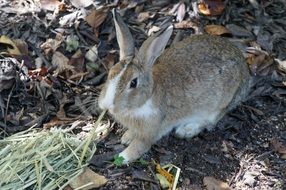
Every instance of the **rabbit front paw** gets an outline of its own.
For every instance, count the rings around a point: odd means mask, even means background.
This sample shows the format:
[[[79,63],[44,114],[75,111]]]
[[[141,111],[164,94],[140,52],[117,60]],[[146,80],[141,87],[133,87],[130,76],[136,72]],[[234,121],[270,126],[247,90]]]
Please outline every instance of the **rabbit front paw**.
[[[141,155],[148,151],[151,147],[152,141],[143,141],[139,139],[133,139],[128,147],[118,155],[124,158],[123,163],[124,164],[128,164],[128,163],[133,161],[139,158],[140,158]]]
[[[125,130],[125,132],[121,138],[121,144],[128,145],[129,145],[134,138],[135,135],[134,134],[129,128],[126,132]]]

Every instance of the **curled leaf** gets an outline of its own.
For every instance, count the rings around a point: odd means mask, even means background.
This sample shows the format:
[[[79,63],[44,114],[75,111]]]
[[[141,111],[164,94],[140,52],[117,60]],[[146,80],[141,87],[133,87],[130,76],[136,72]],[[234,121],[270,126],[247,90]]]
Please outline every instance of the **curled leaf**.
[[[213,35],[219,35],[217,36],[223,35],[230,34],[229,30],[223,26],[219,25],[206,25],[204,29],[206,33]]]
[[[21,55],[21,53],[17,46],[16,45],[13,40],[12,40],[8,37],[4,35],[3,34],[0,38],[0,46],[4,46],[5,50],[6,48],[6,53],[9,53],[11,55]]]
[[[201,14],[203,14],[207,16],[216,16],[221,15],[224,10],[225,9],[224,4],[221,0],[206,0],[202,1],[202,2],[198,4],[198,10],[199,10]]]
[[[94,10],[85,18],[87,23],[92,27],[95,29],[97,29],[105,20],[107,16],[108,9],[100,9],[98,10]]]
[[[181,2],[178,8],[176,20],[179,22],[183,21],[184,18],[186,13],[186,7],[184,3],[185,2]]]
[[[70,186],[74,189],[86,189],[98,188],[102,186],[107,183],[107,179],[105,177],[94,172],[90,169],[89,168],[85,168],[84,172],[81,174],[75,179],[71,182],[70,181]]]

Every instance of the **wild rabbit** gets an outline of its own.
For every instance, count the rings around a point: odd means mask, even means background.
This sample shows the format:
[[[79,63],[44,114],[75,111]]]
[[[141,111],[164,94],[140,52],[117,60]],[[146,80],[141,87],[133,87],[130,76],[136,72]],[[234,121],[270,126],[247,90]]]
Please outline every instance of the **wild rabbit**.
[[[250,87],[250,76],[247,64],[240,50],[227,40],[222,38],[208,35],[196,35],[187,38],[173,45],[164,51],[164,49],[171,35],[173,30],[172,26],[165,29],[148,38],[140,48],[138,52],[135,51],[133,39],[131,34],[128,28],[116,11],[113,8],[113,15],[115,24],[117,40],[120,48],[120,61],[110,69],[106,83],[103,88],[99,98],[99,105],[101,109],[108,109],[115,119],[121,123],[127,130],[121,139],[122,143],[130,145],[119,155],[123,157],[125,163],[133,161],[149,150],[151,146],[162,137],[174,129],[177,136],[183,138],[190,138],[198,134],[204,129],[214,125],[223,117],[226,112],[233,108],[244,99],[247,94]]]

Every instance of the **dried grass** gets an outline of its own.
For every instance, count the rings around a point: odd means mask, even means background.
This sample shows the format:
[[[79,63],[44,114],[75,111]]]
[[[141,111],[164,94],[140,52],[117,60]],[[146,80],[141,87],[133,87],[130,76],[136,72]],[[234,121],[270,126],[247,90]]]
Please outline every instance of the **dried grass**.
[[[88,161],[92,156],[96,150],[96,146],[91,142],[97,137],[95,130],[102,119],[104,111],[99,117],[94,127],[88,137],[82,141],[76,138],[73,134],[67,133],[59,129],[53,129],[48,131],[32,129],[15,134],[0,141],[0,184],[1,190],[8,190],[13,189],[17,190],[24,189],[40,189],[44,190],[61,189],[82,172]]]

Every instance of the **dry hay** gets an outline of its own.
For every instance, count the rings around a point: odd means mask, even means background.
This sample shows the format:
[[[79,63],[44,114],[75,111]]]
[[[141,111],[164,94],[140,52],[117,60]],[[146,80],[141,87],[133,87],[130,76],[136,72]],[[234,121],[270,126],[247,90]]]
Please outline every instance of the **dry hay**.
[[[76,136],[59,129],[45,130],[40,130],[32,129],[15,134],[0,141],[0,184],[1,190],[20,189],[41,189],[46,190],[57,189],[61,189],[80,174],[85,166],[96,150],[96,146],[92,142],[95,137],[95,130],[103,116],[104,113],[102,113],[95,125],[89,137],[82,141],[75,137]]]

